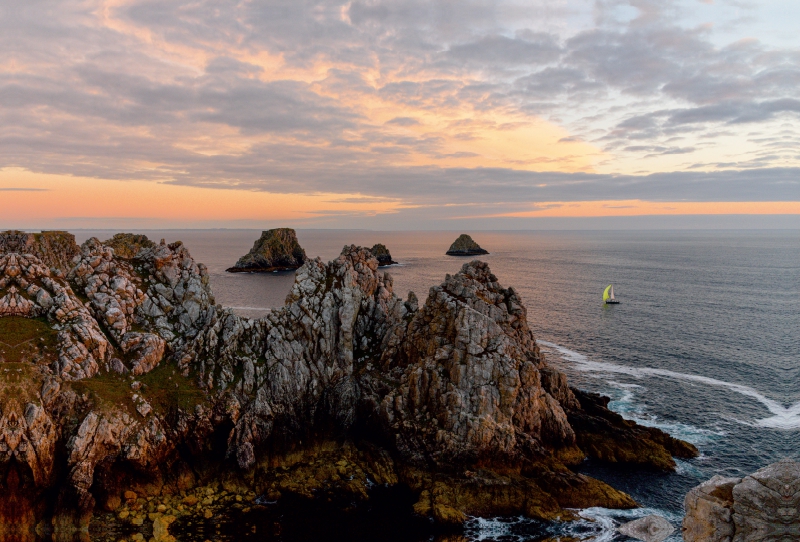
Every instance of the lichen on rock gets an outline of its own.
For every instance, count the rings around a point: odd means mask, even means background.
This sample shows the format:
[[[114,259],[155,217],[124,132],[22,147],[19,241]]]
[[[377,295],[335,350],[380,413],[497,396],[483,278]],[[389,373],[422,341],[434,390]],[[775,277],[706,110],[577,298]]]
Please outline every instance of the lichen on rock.
[[[278,228],[264,231],[248,254],[241,257],[233,267],[227,269],[228,272],[267,272],[298,269],[307,259],[305,252],[298,242],[295,230],[288,228]]]
[[[489,254],[489,252],[482,248],[467,234],[461,234],[452,244],[446,253],[447,255],[462,256],[472,256]]]

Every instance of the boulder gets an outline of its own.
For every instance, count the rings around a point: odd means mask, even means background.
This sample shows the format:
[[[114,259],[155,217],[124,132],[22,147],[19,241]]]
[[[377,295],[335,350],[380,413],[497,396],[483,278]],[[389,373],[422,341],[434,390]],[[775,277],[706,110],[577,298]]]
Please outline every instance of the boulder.
[[[649,515],[621,525],[618,529],[620,533],[632,538],[646,542],[662,542],[668,538],[675,530],[671,523],[661,516],[655,515]]]
[[[307,259],[304,249],[299,245],[295,230],[288,228],[279,228],[264,231],[248,254],[240,258],[234,266],[226,270],[230,272],[267,272],[299,269]]]
[[[482,248],[467,234],[461,234],[452,244],[446,254],[456,256],[471,256],[489,254],[489,252]]]
[[[682,529],[685,542],[754,542],[764,540],[797,540],[800,536],[800,463],[789,459],[784,459],[743,478],[726,478],[718,475],[691,490],[685,498],[685,516]]]

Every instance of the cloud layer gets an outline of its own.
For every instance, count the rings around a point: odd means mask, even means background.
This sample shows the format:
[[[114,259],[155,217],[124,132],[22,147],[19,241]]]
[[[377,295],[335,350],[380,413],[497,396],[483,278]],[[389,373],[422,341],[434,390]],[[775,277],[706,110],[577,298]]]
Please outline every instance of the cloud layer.
[[[184,2],[78,0],[58,2],[35,0],[0,4],[0,166],[112,180],[148,180],[184,185],[302,194],[331,193],[395,199],[407,205],[479,204],[509,208],[523,203],[604,200],[691,201],[797,201],[800,197],[800,136],[798,132],[800,48],[770,44],[756,36],[721,43],[714,26],[691,18],[692,6],[660,0],[498,2],[491,0],[260,1],[203,0]],[[735,27],[740,19],[713,21]],[[752,17],[761,16],[757,9],[742,7]]]

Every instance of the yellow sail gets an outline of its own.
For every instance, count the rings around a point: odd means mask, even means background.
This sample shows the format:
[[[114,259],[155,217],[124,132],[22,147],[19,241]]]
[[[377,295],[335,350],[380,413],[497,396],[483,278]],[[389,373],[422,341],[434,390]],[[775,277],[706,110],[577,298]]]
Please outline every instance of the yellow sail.
[[[603,300],[604,302],[608,300],[610,296],[610,293],[609,293],[612,287],[612,285],[608,285],[606,289],[604,290],[603,295]]]

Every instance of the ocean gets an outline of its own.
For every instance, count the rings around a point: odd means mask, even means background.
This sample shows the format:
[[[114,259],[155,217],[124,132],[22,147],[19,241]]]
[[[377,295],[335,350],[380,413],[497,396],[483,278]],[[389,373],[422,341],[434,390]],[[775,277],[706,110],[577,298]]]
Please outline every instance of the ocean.
[[[784,457],[798,458],[800,446],[800,347],[800,232],[796,231],[706,231],[467,232],[491,254],[483,256],[502,285],[516,288],[528,310],[528,321],[550,364],[565,372],[573,385],[612,397],[610,408],[639,423],[658,427],[697,446],[702,454],[696,459],[678,462],[677,472],[666,474],[586,463],[581,470],[631,494],[644,508],[627,512],[593,509],[582,512],[586,520],[566,525],[546,525],[517,518],[475,519],[467,529],[467,539],[521,541],[565,537],[599,541],[624,540],[614,532],[619,523],[656,512],[670,519],[678,530],[670,540],[678,541],[685,492],[716,474],[743,476]],[[293,281],[293,273],[257,274],[228,274],[223,271],[249,250],[261,232],[251,230],[140,231],[154,240],[183,241],[195,259],[208,265],[216,301],[247,317],[257,317],[282,305]],[[385,243],[398,265],[385,268],[394,278],[395,293],[403,298],[412,289],[423,303],[429,288],[460,269],[465,260],[444,254],[459,232],[382,232],[351,230],[298,230],[298,239],[310,257],[335,258],[344,245]],[[606,306],[600,301],[603,289],[612,282],[620,305]],[[104,240],[115,231],[76,231],[79,243],[91,236]]]

